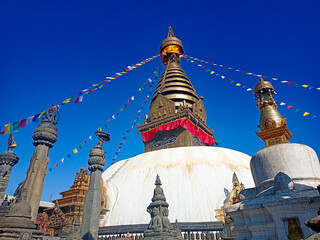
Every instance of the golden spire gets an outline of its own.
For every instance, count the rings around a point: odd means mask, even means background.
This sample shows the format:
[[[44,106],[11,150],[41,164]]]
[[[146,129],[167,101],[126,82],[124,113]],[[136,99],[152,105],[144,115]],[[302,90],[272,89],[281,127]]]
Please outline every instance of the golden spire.
[[[291,139],[292,134],[287,127],[285,118],[283,118],[277,109],[277,105],[273,98],[273,94],[276,94],[275,90],[271,83],[267,81],[264,81],[260,76],[259,82],[254,89],[254,94],[257,101],[257,106],[260,111],[260,118],[258,127],[261,132],[256,134],[266,143],[266,146],[282,143],[289,143],[288,139]]]
[[[181,104],[182,106],[184,101],[185,101],[188,107],[192,110],[193,104],[199,100],[199,98],[191,82],[179,64],[180,64],[180,57],[184,52],[182,43],[180,39],[176,38],[170,25],[167,38],[162,41],[160,48],[160,52],[162,57],[162,61],[166,68],[161,77],[151,101],[152,102],[161,94],[171,100],[175,103],[175,107],[177,110]]]

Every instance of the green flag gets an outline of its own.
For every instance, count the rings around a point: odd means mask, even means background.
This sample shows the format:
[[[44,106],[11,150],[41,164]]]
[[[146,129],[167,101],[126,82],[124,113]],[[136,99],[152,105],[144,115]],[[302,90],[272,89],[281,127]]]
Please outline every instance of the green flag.
[[[12,124],[12,131],[15,132],[19,131],[19,121],[15,122]]]

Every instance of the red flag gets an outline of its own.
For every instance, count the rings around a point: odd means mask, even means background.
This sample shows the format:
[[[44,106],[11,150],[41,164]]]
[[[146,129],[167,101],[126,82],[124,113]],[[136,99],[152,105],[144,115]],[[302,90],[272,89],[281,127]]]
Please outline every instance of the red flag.
[[[0,133],[0,134],[4,134],[5,130],[2,130]]]
[[[289,105],[287,108],[288,109],[290,109],[294,106]]]
[[[55,165],[55,167],[58,167],[58,161]]]
[[[21,120],[19,124],[19,128],[21,128],[25,127],[26,123],[26,119],[22,119],[24,120]]]
[[[109,118],[108,120],[109,124],[111,121]]]
[[[87,144],[86,140],[84,140],[84,144]]]
[[[74,103],[79,103],[79,96],[75,101]]]
[[[295,82],[289,82],[286,84],[293,84]]]

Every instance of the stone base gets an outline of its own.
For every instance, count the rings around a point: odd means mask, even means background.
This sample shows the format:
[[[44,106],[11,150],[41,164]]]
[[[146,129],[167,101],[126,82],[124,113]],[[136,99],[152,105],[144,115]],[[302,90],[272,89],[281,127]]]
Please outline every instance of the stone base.
[[[174,230],[171,232],[156,232],[144,233],[144,239],[149,240],[183,240],[183,238],[180,230],[176,231]]]
[[[33,230],[20,229],[12,228],[1,228],[0,231],[0,240],[14,240],[18,239],[25,240],[42,240],[44,236],[44,232],[43,231]]]
[[[320,240],[320,233],[316,233],[312,235],[305,239],[308,240]]]

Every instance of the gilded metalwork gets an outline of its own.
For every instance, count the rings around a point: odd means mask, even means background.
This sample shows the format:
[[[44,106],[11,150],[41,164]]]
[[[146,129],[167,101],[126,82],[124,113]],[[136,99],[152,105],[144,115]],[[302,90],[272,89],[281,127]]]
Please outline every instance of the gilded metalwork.
[[[109,142],[110,140],[110,135],[108,133],[100,131],[96,131],[95,133],[98,138],[99,138],[99,142],[98,143],[94,148],[97,148],[102,149],[103,143],[105,142]]]
[[[270,82],[265,81],[260,77],[259,83],[255,87],[255,92],[254,90],[255,97],[257,101],[257,106],[260,111],[260,118],[258,127],[261,132],[255,133],[266,143],[266,147],[277,144],[285,143],[289,143],[288,139],[291,139],[292,134],[287,127],[287,123],[285,118],[283,118],[277,109],[277,106],[273,98],[273,94],[276,94],[275,90]]]
[[[143,125],[138,125],[139,132],[156,127],[166,122],[169,122],[176,119],[180,116],[186,116],[194,121],[196,121],[200,128],[204,130],[211,135],[215,133],[206,124],[206,113],[203,102],[203,97],[199,98],[190,80],[179,64],[181,55],[184,52],[182,43],[174,34],[171,27],[169,28],[168,37],[161,43],[160,51],[163,63],[166,67],[166,68],[161,77],[152,98],[149,112],[149,116],[146,117]],[[151,140],[144,143],[146,152],[160,149],[187,146],[208,146],[208,144],[204,143],[189,131],[178,126],[176,129],[158,132],[156,136]]]
[[[12,134],[9,135],[8,144],[8,150],[10,150],[11,148],[11,150],[17,147],[17,144],[14,140],[14,138]]]

